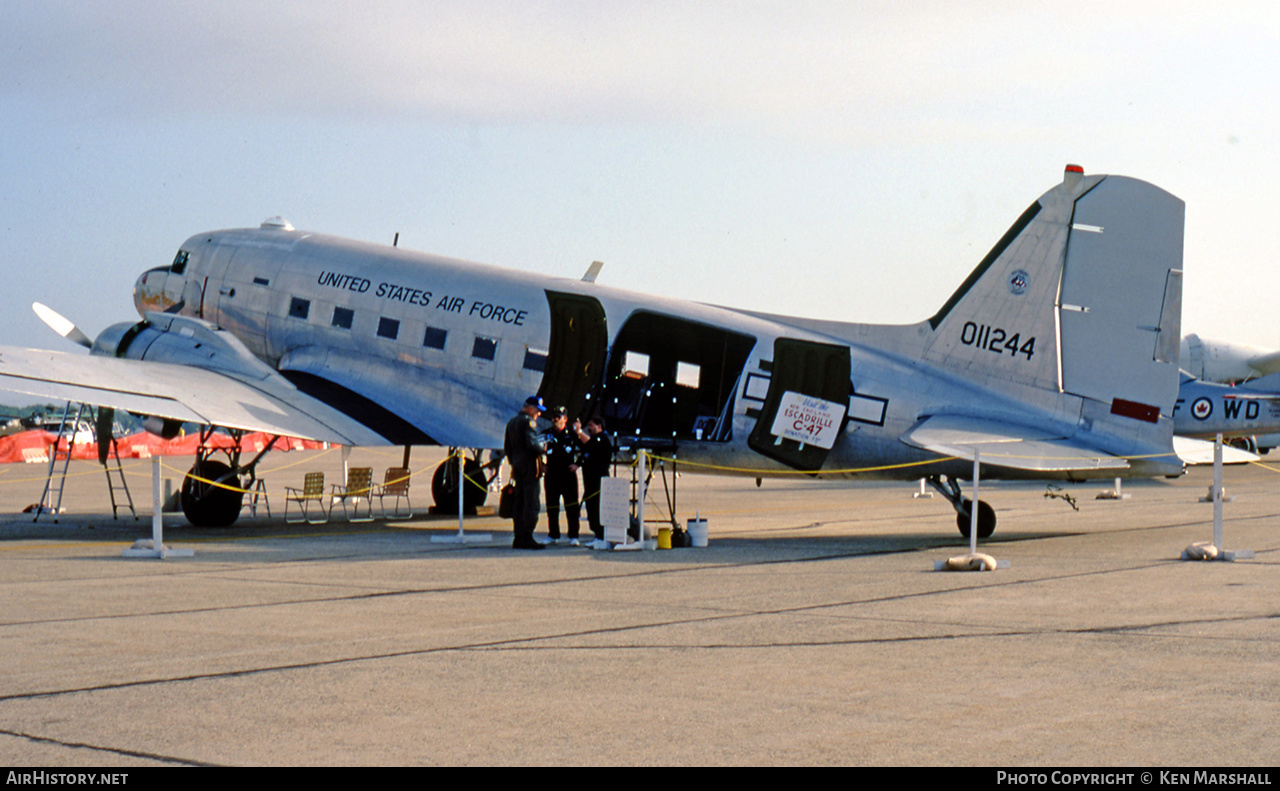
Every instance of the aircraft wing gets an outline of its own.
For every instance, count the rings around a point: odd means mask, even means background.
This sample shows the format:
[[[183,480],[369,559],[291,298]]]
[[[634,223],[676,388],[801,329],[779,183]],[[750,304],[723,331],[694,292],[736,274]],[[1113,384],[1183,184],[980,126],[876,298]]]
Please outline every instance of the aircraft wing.
[[[237,377],[230,373],[186,365],[0,346],[0,388],[41,397],[94,404],[170,419],[357,446],[387,445],[387,440],[358,421],[301,392],[283,376],[275,373],[265,377]]]
[[[910,445],[943,455],[972,460],[976,449],[980,456],[980,460],[991,465],[1038,472],[1057,471],[1125,469],[1130,466],[1127,460],[1060,436],[1014,424],[987,419],[950,415],[939,415],[925,418],[901,436],[902,441]]]
[[[1214,442],[1175,435],[1173,439],[1174,448],[1179,457],[1184,463],[1193,465],[1212,464],[1214,455]],[[1224,443],[1223,450],[1223,464],[1230,464],[1245,463],[1260,460],[1259,456],[1248,451],[1233,447]]]
[[[1265,375],[1271,375],[1280,372],[1280,351],[1276,351],[1267,354],[1254,357],[1247,360],[1247,364]]]
[[[1272,373],[1265,376],[1245,382],[1232,389],[1224,398],[1233,398],[1259,400],[1280,400],[1280,373]]]

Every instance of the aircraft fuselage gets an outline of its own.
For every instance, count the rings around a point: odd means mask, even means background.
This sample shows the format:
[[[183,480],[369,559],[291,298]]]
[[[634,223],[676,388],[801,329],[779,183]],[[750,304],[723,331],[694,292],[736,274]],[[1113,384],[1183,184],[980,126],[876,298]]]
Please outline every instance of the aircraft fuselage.
[[[133,296],[139,313],[178,312],[234,333],[252,355],[308,393],[364,423],[393,444],[438,444],[476,448],[501,448],[503,427],[527,396],[538,392],[552,405],[566,404],[574,416],[603,415],[622,445],[643,445],[732,474],[755,475],[806,472],[822,476],[914,478],[941,473],[968,478],[972,464],[910,446],[899,438],[923,417],[941,411],[1051,428],[1069,437],[1081,422],[1081,398],[1048,397],[1034,387],[924,364],[910,352],[927,323],[897,327],[813,322],[762,316],[693,302],[636,294],[582,281],[549,277],[267,225],[195,235],[184,243],[173,265],[148,271],[138,279]],[[1054,339],[1023,331],[1009,354],[986,339],[983,343],[1010,365],[1052,352]],[[971,346],[998,331],[1001,341],[1016,330],[969,322],[957,327],[953,344]],[[804,383],[805,397],[788,392],[782,378]],[[1030,476],[1013,468],[997,475]]]

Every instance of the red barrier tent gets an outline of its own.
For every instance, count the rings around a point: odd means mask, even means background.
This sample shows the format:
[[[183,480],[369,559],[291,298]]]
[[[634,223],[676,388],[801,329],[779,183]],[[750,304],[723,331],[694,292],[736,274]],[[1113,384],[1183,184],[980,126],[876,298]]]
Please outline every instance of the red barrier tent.
[[[193,433],[166,440],[145,431],[116,440],[120,458],[145,458],[153,456],[194,456],[199,446],[199,434]],[[0,463],[48,463],[48,448],[55,442],[56,434],[42,430],[32,430],[0,437]],[[274,451],[324,448],[324,444],[316,441],[291,438],[281,438],[276,441]],[[240,443],[243,451],[255,453],[265,448],[271,437],[260,432],[244,434]],[[98,447],[96,442],[72,443],[72,459],[98,460]],[[230,448],[234,444],[232,438],[226,434],[216,433],[209,438],[209,446],[217,448]]]

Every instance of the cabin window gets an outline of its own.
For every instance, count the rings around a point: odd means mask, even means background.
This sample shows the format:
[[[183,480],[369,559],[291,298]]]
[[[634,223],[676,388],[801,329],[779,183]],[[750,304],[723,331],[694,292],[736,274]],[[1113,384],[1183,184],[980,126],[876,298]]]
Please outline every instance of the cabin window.
[[[332,319],[332,326],[344,329],[351,329],[353,321],[354,311],[351,309],[335,306]]]
[[[307,320],[309,315],[309,308],[310,304],[309,300],[292,297],[289,310],[289,316],[295,318],[303,320]]]
[[[625,378],[642,379],[648,375],[650,358],[648,354],[627,350],[625,354],[623,365],[622,374]]]
[[[495,339],[477,336],[474,341],[472,354],[473,358],[492,361],[496,356],[496,349],[498,341]]]
[[[380,317],[377,332],[377,336],[385,338],[395,340],[398,336],[399,327],[400,321],[384,317]]]
[[[548,352],[543,350],[527,348],[525,354],[523,368],[529,370],[540,372],[545,372],[545,369],[548,356]]]
[[[693,389],[699,388],[700,378],[700,366],[693,363],[678,361],[676,369],[676,385]]]
[[[423,343],[424,347],[444,350],[447,337],[447,331],[440,328],[428,326],[425,331],[424,339]]]
[[[744,389],[744,397],[762,401],[766,398],[770,382],[770,377],[761,376],[753,373],[747,375],[746,383]]]
[[[180,250],[176,255],[174,260],[170,268],[170,272],[174,274],[183,274],[189,259],[189,251]]]

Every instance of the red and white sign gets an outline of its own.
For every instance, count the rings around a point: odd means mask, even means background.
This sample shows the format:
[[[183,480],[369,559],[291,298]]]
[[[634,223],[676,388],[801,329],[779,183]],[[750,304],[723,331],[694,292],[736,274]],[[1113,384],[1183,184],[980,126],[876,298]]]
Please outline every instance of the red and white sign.
[[[815,445],[824,449],[831,449],[836,440],[847,409],[847,404],[828,401],[787,390],[782,396],[778,412],[771,430],[773,435],[808,445]]]

